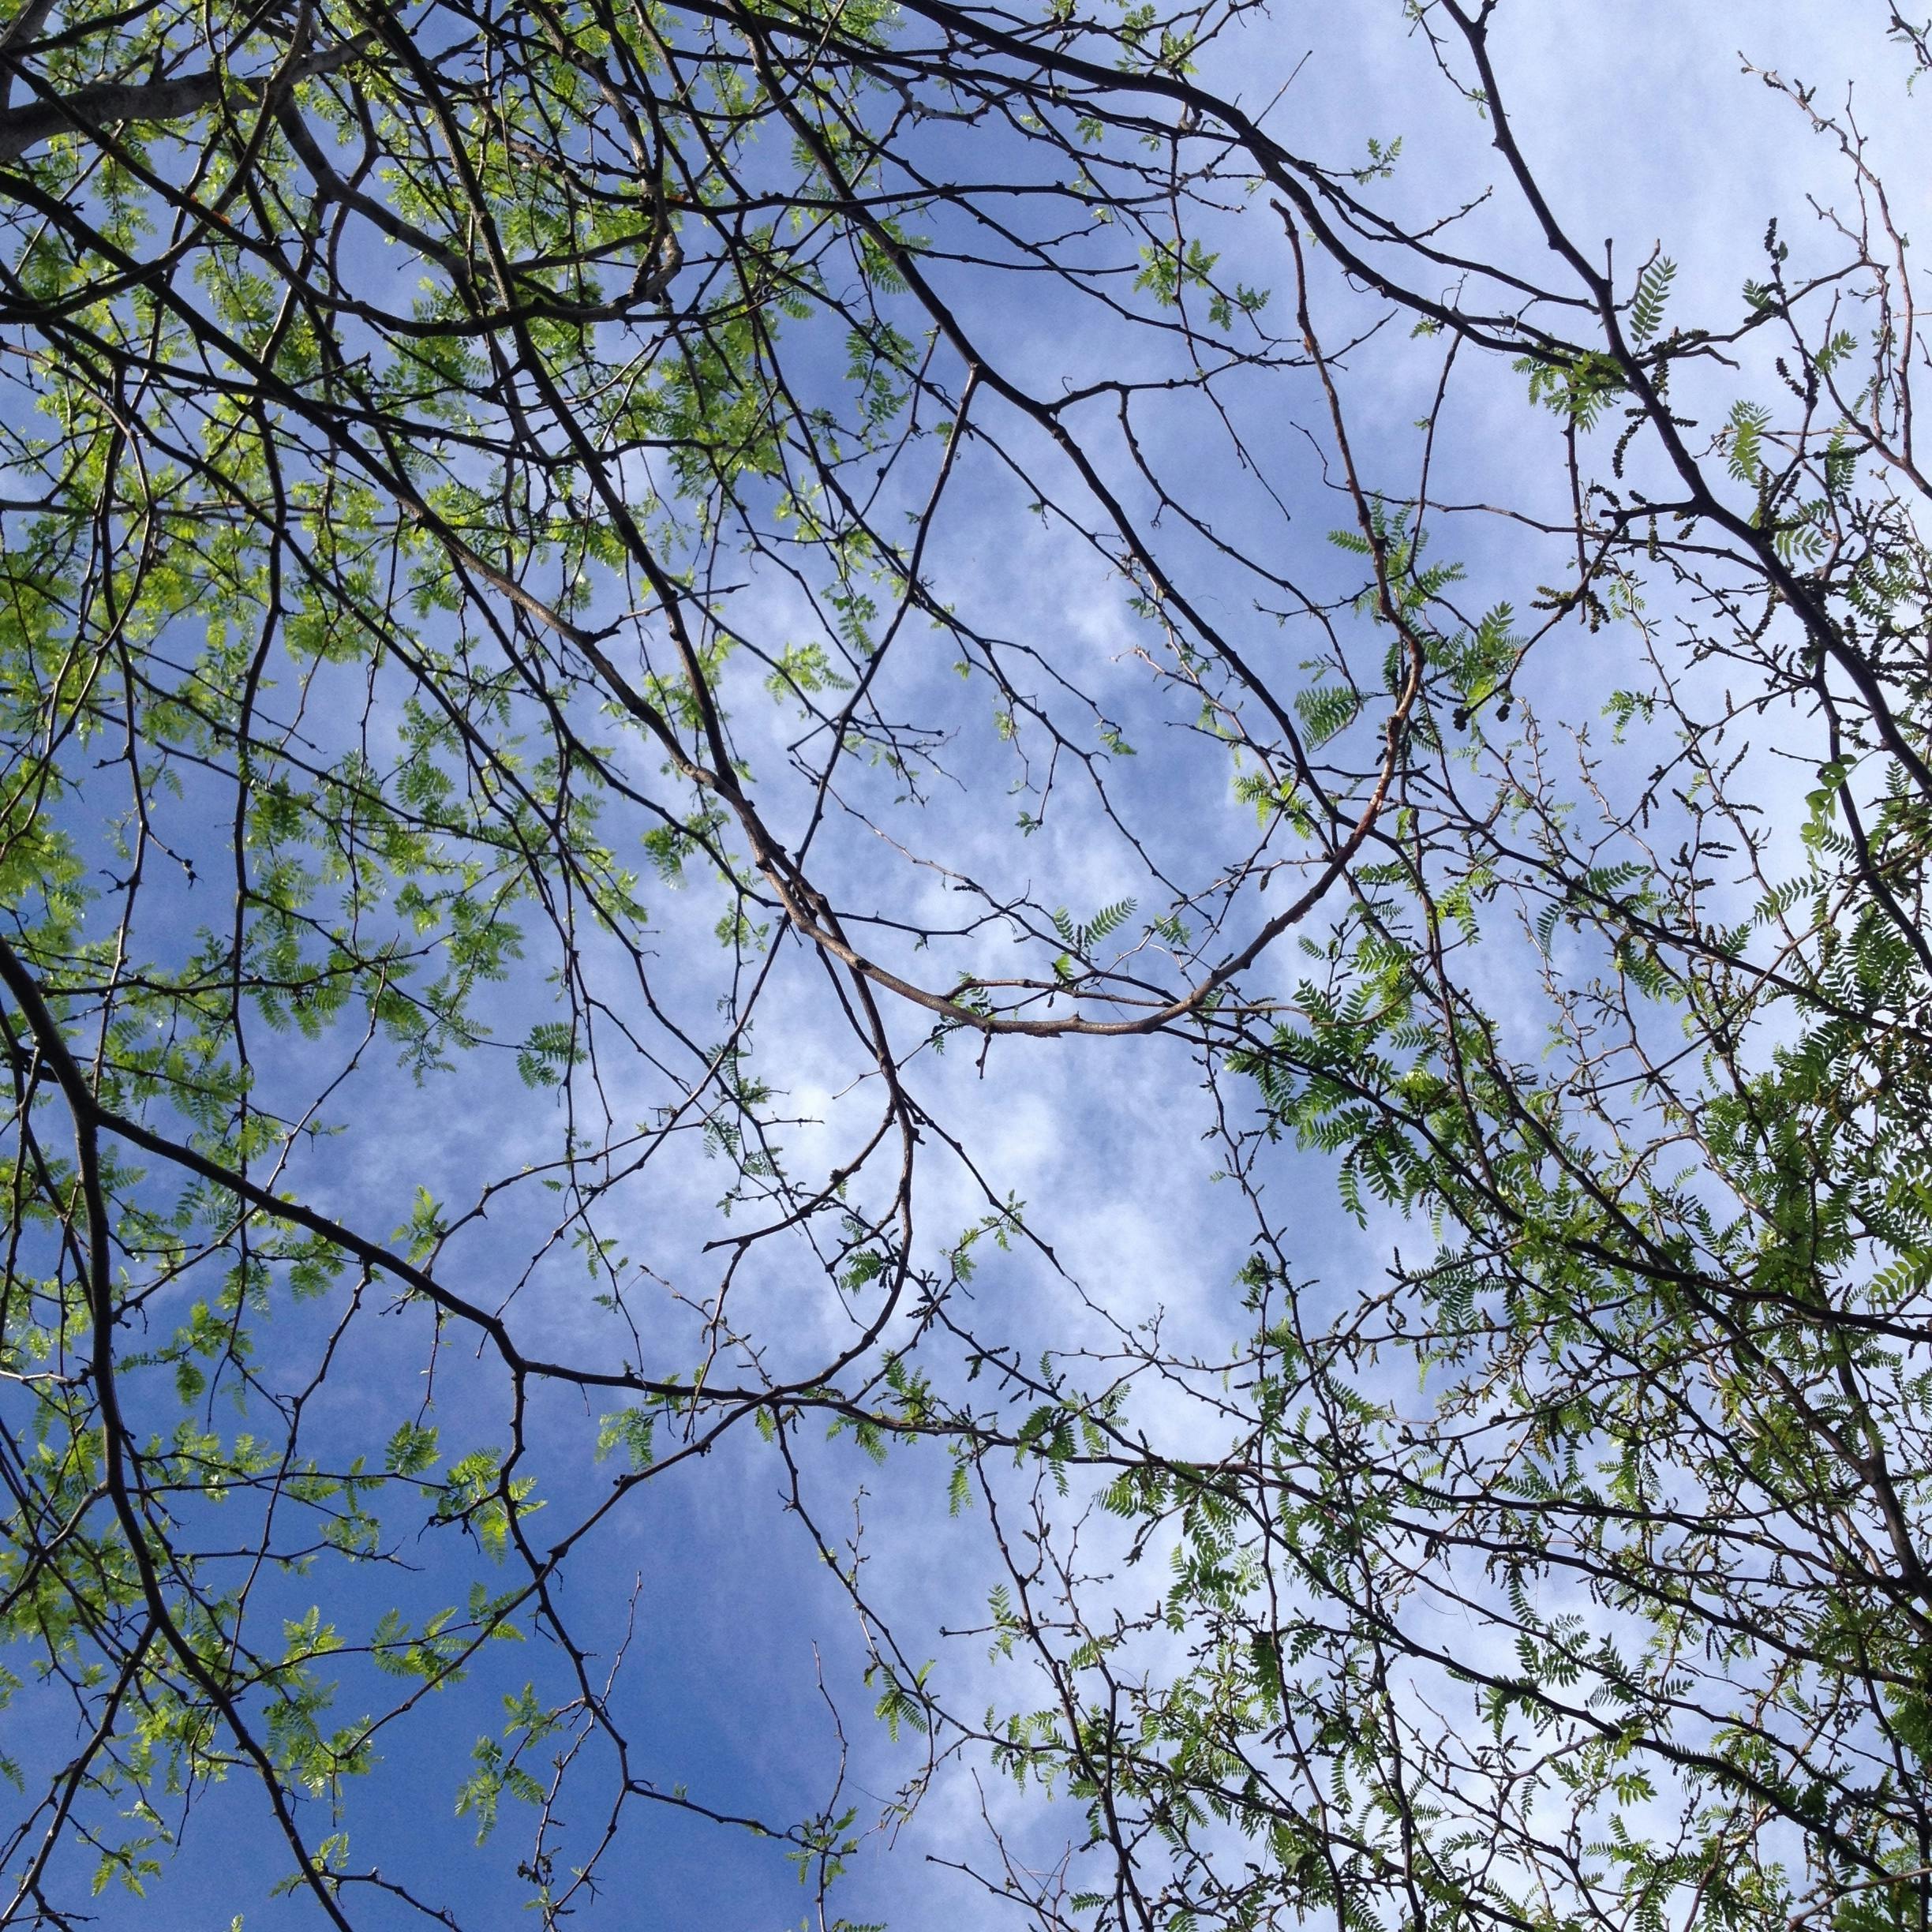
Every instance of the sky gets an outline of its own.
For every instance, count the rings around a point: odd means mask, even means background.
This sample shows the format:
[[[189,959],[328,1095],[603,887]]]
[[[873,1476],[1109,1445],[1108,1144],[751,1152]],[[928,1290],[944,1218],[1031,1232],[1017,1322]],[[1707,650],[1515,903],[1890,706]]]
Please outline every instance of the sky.
[[[1634,265],[1656,242],[1679,264],[1675,315],[1732,316],[1774,215],[1801,262],[1814,244],[1807,197],[1843,200],[1843,166],[1743,62],[1856,96],[1911,227],[1924,197],[1919,114],[1883,43],[1884,6],[1848,0],[1503,0],[1496,32],[1519,137],[1574,233],[1615,237],[1616,261]],[[847,1799],[866,1814],[918,1762],[872,1718],[862,1631],[784,1497],[781,1467],[748,1430],[639,1488],[580,1551],[565,1588],[607,1655],[632,1626],[618,1705],[648,1773],[722,1809],[790,1818],[829,1800],[844,1743]],[[1052,1255],[985,1249],[971,1305],[979,1327],[1024,1351],[1104,1343],[1105,1330],[1069,1282],[1125,1324],[1162,1315],[1170,1340],[1209,1355],[1241,1326],[1233,1279],[1249,1246],[1249,1221],[1219,1170],[1211,1099],[1184,1049],[1157,1039],[1001,1043],[913,1061],[920,1104],[975,1152],[986,1187],[938,1154],[920,1182],[921,1239],[934,1252],[1011,1194]],[[1030,513],[989,434],[966,451],[929,560],[945,594],[1096,693],[1139,754],[1108,769],[1163,866],[1237,848],[1252,813],[1232,796],[1225,754],[1189,734],[1136,658],[1146,631],[1091,552]],[[1266,125],[1290,148],[1339,164],[1401,137],[1394,197],[1438,211],[1479,193],[1497,174],[1485,123],[1445,89],[1393,0],[1289,0],[1241,24],[1204,64],[1204,78],[1252,108],[1283,92]],[[899,713],[938,723],[951,774],[904,823],[921,852],[1080,916],[1124,896],[1157,912],[1157,892],[1077,782],[1062,785],[1037,830],[1020,829],[984,678],[960,680],[944,647],[901,653]],[[350,1132],[305,1157],[312,1199],[379,1234],[406,1219],[416,1189],[461,1204],[482,1174],[542,1158],[559,1131],[554,1099],[524,1088],[505,1060],[420,1087],[393,1070],[370,1077]],[[981,1515],[948,1515],[943,1458],[908,1450],[875,1467],[847,1440],[811,1448],[814,1504],[841,1524],[863,1491],[868,1582],[910,1652],[932,1657],[964,1708],[1017,1693],[981,1642],[941,1634],[979,1619],[994,1571]],[[494,1656],[419,1729],[394,1728],[357,1823],[356,1864],[428,1871],[470,1932],[522,1923],[508,1878],[524,1839],[515,1816],[480,1855],[451,1803],[451,1743],[493,1728],[521,1665]],[[983,1802],[1025,1856],[1047,1866],[1083,1828],[1067,1808],[1011,1792],[968,1761],[947,1766],[910,1822],[867,1840],[834,1903],[852,1921],[989,1931],[1017,1919],[945,1863],[983,1853]],[[639,1931],[784,1932],[811,1904],[780,1844],[639,1807],[578,1923]],[[1309,385],[1288,376],[1241,391],[1240,429],[1268,463],[1286,515],[1267,503],[1189,411],[1150,415],[1150,444],[1237,545],[1334,584],[1347,575],[1326,537],[1344,514],[1297,425],[1316,421]],[[95,1902],[101,1926],[306,1927],[320,1921],[304,1898],[264,1899],[286,1862],[240,1780],[202,1803],[152,1900],[111,1890]],[[873,1104],[847,1034],[796,950],[778,971],[758,1038],[761,1062],[792,1098],[786,1151],[802,1170],[834,1164]],[[1470,383],[1438,433],[1440,500],[1518,500],[1542,488],[1558,434],[1496,376]],[[1380,1279],[1400,1227],[1347,1219],[1323,1158],[1284,1148],[1264,1171],[1312,1299],[1342,1301]],[[1436,361],[1398,329],[1348,357],[1344,388],[1365,470],[1395,491],[1413,478]],[[963,312],[1043,394],[1104,373],[1118,345],[1093,318],[954,274]],[[719,1229],[720,1168],[691,1137],[623,1197],[632,1252],[668,1282],[692,1283]],[[828,829],[820,863],[845,902],[945,921],[961,897],[850,821]],[[805,1261],[758,1269],[736,1290],[739,1316],[783,1361],[812,1360],[843,1321]],[[325,1441],[363,1441],[421,1366],[420,1323],[367,1326],[320,1428]],[[716,987],[709,900],[650,880],[659,975],[696,1030]],[[590,1506],[616,1466],[590,1459],[598,1416],[552,1398],[540,1419],[545,1490],[557,1519]],[[566,1254],[538,1269],[515,1309],[559,1354],[618,1346]],[[1543,560],[1493,519],[1447,521],[1438,539],[1467,557],[1476,605],[1542,581]],[[465,1230],[444,1265],[500,1287],[539,1236],[537,1210],[516,1204]],[[1262,650],[1296,648],[1251,608],[1254,589],[1178,533],[1170,548],[1193,591]],[[1223,265],[1286,302],[1286,250],[1275,217],[1255,204],[1225,223]],[[474,1363],[440,1365],[435,1410],[447,1444],[489,1440],[492,1391]],[[1556,712],[1601,701],[1610,647],[1551,653],[1534,701]],[[784,799],[784,722],[751,702],[735,713],[747,761]],[[446,1601],[459,1563],[425,1538],[398,1588],[417,1616]],[[1540,274],[1541,241],[1503,194],[1470,229]],[[1200,1413],[1178,1394],[1149,1392],[1144,1415],[1166,1443],[1206,1440]],[[617,1076],[612,1111],[645,1114],[666,1084],[643,1069]],[[1320,284],[1320,327],[1339,341],[1361,304],[1330,276]],[[312,1088],[331,1043],[290,1047],[271,1078]],[[783,589],[752,579],[739,622],[792,623]],[[506,1038],[542,995],[519,977],[501,995]],[[1011,949],[992,934],[945,953],[994,969]],[[1003,454],[1046,462],[1009,418]],[[877,773],[854,784],[889,808],[893,781]],[[1118,1587],[1139,1601],[1148,1579],[1122,1571]]]

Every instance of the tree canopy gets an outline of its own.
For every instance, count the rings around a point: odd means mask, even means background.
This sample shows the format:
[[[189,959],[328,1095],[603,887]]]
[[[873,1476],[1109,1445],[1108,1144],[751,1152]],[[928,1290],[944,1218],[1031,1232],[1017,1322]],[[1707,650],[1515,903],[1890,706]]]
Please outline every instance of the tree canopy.
[[[1932,567],[1915,392],[1928,364],[1910,231],[1922,185],[1887,167],[1932,59],[1932,28],[1884,4],[1839,7],[1889,65],[1860,84],[1747,67],[1770,139],[1810,155],[1833,191],[1747,210],[1648,204],[1606,241],[1521,62],[1533,0],[1355,0],[1348,6],[949,0],[17,0],[0,32],[0,1028],[9,1084],[0,1320],[0,1924],[66,1927],[186,1911],[235,1925],[653,1925],[650,1868],[672,1830],[784,1873],[792,1919],[859,1932],[877,1867],[915,1863],[892,1920],[1088,1931],[1932,1932]],[[713,1747],[678,1691],[695,1646],[751,1670],[777,1612],[700,1584],[744,1537],[824,1644],[812,1743],[768,1717],[769,1777]],[[1623,107],[1661,155],[1718,76]],[[1336,47],[1374,41],[1409,62],[1387,96],[1335,80]]]

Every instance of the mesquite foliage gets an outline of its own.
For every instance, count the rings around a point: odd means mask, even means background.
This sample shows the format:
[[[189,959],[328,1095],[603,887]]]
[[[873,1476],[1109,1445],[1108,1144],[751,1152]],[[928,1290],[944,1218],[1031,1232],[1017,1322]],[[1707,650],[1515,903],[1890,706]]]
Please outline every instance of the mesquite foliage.
[[[1485,158],[1486,193],[1415,181],[1394,138],[1302,152],[1282,31],[1247,0],[1008,9],[935,0],[25,1],[0,31],[0,994],[7,1249],[0,1291],[0,1689],[9,1702],[0,1924],[160,1909],[187,1818],[239,1792],[316,1923],[627,1922],[603,1878],[655,1807],[788,1850],[826,1926],[876,1807],[845,1786],[792,1816],[684,1777],[625,1709],[627,1600],[598,1541],[661,1491],[751,1466],[844,1592],[901,1784],[883,1817],[903,1834],[937,1782],[1007,1775],[1064,1848],[1043,1863],[998,1803],[928,1870],[933,1922],[976,1911],[1054,1932],[1277,1927],[1926,1927],[1932,1908],[1931,585],[1912,403],[1926,358],[1904,227],[1860,121],[1773,73],[1764,105],[1829,162],[1839,198],[1773,222],[1741,293],[1637,238],[1585,239],[1516,114],[1500,0],[1357,0],[1410,31],[1432,118]],[[1165,1287],[1213,1316],[1205,1341],[1076,1278],[993,1141],[1002,1098],[1065,1068],[1169,1082],[1245,1229],[1237,1272]],[[483,1840],[489,1898],[359,1849],[406,1732],[428,1807]],[[1305,1219],[1312,1185],[1359,1226],[1374,1268],[1318,1282]],[[939,1571],[942,1630],[912,1628],[897,1576]],[[1896,13],[1896,99],[1932,47]],[[868,1485],[897,1499],[881,1526],[847,1526]]]

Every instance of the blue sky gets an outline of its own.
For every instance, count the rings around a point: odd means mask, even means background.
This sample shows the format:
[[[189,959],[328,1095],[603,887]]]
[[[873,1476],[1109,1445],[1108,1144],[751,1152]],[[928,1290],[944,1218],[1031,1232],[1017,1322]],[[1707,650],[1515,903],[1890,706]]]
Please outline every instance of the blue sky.
[[[1859,0],[1505,0],[1498,32],[1520,136],[1578,234],[1611,235],[1632,269],[1656,241],[1679,262],[1678,314],[1731,317],[1773,213],[1802,259],[1812,244],[1806,196],[1840,193],[1843,170],[1738,57],[1858,96],[1913,215],[1924,214],[1917,115],[1881,49],[1885,8]],[[783,1497],[783,1469],[749,1429],[630,1496],[577,1556],[566,1586],[574,1614],[607,1656],[636,1616],[616,1705],[647,1774],[721,1809],[789,1820],[826,1801],[839,1765],[833,1708],[844,1732],[848,1796],[863,1815],[917,1764],[871,1717],[861,1630]],[[927,1261],[1010,1193],[1054,1256],[984,1250],[970,1306],[979,1330],[1025,1352],[1109,1345],[1090,1302],[1129,1324],[1163,1313],[1170,1341],[1210,1356],[1240,1327],[1233,1278],[1250,1244],[1246,1214],[1224,1181],[1199,1069],[1170,1041],[1007,1041],[915,1057],[909,1077],[923,1108],[975,1151],[987,1189],[931,1145],[917,1198]],[[1225,753],[1193,736],[1134,654],[1148,639],[1116,580],[1064,530],[1035,518],[992,447],[968,446],[929,559],[940,593],[1092,690],[1138,754],[1106,768],[1162,867],[1193,872],[1252,841],[1252,811],[1234,799]],[[920,811],[897,807],[889,774],[854,773],[852,794],[904,844],[835,814],[817,849],[821,880],[844,904],[945,923],[964,897],[911,852],[1078,916],[1124,896],[1160,912],[1159,891],[1072,778],[1035,831],[1022,832],[985,678],[960,680],[936,634],[897,653],[888,710],[941,728],[948,771]],[[1267,124],[1291,148],[1339,163],[1399,134],[1401,204],[1441,210],[1494,178],[1485,124],[1444,90],[1392,0],[1312,1],[1249,20],[1208,62],[1204,77],[1253,107],[1295,75]],[[301,1155],[301,1182],[324,1209],[381,1236],[407,1219],[417,1188],[460,1210],[484,1177],[545,1159],[560,1133],[558,1105],[492,1055],[419,1085],[370,1056],[343,1135]],[[910,1653],[936,1658],[953,1701],[969,1709],[1005,1694],[1021,1667],[989,1665],[983,1642],[940,1634],[979,1620],[994,1572],[982,1515],[946,1515],[944,1458],[905,1451],[876,1468],[844,1439],[805,1451],[814,1509],[841,1526],[863,1489],[868,1583]],[[356,1822],[355,1865],[413,1869],[477,1932],[522,1923],[508,1879],[525,1838],[513,1814],[481,1855],[452,1810],[453,1759],[500,1720],[500,1694],[556,1667],[536,1646],[499,1646],[415,1728],[392,1729]],[[1334,586],[1349,571],[1326,537],[1346,515],[1297,425],[1318,427],[1312,388],[1287,374],[1237,391],[1241,433],[1269,462],[1286,518],[1239,474],[1196,410],[1151,417],[1151,446],[1237,545]],[[638,1806],[582,1925],[781,1932],[809,1907],[781,1846]],[[795,946],[781,956],[758,1028],[758,1065],[789,1098],[787,1155],[801,1172],[832,1167],[867,1130],[875,1096],[816,967]],[[994,1926],[1013,1918],[937,1861],[980,1855],[982,1791],[970,1760],[948,1765],[911,1822],[867,1843],[837,1907],[900,1928]],[[164,1884],[147,1903],[111,1890],[96,1903],[103,1926],[309,1926],[313,1905],[261,1897],[286,1863],[241,1780],[198,1807]],[[658,1285],[638,1289],[645,1339],[670,1361],[691,1346],[688,1305],[715,1279],[722,1169],[693,1135],[674,1144],[618,1200],[620,1238]],[[1439,499],[1520,501],[1543,486],[1558,432],[1497,372],[1461,389],[1440,440]],[[1346,1219],[1322,1159],[1282,1148],[1264,1175],[1315,1301],[1341,1302],[1381,1277],[1391,1241],[1421,1234]],[[1118,352],[1117,332],[1045,297],[953,281],[972,325],[1043,393],[1093,380]],[[1398,328],[1350,357],[1346,395],[1369,480],[1399,492],[1413,477],[1436,355]],[[420,1309],[359,1326],[316,1437],[350,1454],[414,1398],[426,1332]],[[737,1319],[781,1365],[815,1361],[848,1330],[810,1256],[773,1246],[732,1290]],[[720,986],[711,897],[646,878],[657,985],[700,1039]],[[511,1304],[520,1331],[577,1360],[627,1347],[566,1250],[549,1255]],[[486,1301],[505,1293],[545,1234],[545,1197],[522,1189],[463,1230],[441,1265]],[[591,1510],[620,1463],[592,1461],[600,1402],[541,1403],[537,1464],[554,1521]],[[1438,541],[1469,559],[1472,604],[1528,595],[1547,567],[1516,531],[1473,516],[1443,522]],[[1298,646],[1252,608],[1256,587],[1176,530],[1163,541],[1202,604],[1290,668]],[[447,1450],[500,1439],[500,1387],[459,1353],[439,1364],[434,1414]],[[474,1565],[448,1531],[407,1545],[413,1574],[361,1586],[420,1616],[459,1595]],[[979,1766],[985,1803],[1026,1857],[1049,1866],[1082,1827],[1067,1811],[1001,1787]],[[732,701],[741,750],[786,822],[785,723],[746,678]],[[1259,204],[1223,224],[1225,264],[1286,304],[1286,259],[1278,223]],[[1555,712],[1599,703],[1614,668],[1608,645],[1550,651],[1533,701]],[[1213,1421],[1176,1390],[1147,1390],[1140,1413],[1165,1447],[1211,1442]],[[964,966],[1013,971],[1011,942],[993,930],[912,964],[934,986]],[[354,1044],[269,1047],[266,1084],[307,1091]],[[1541,274],[1541,242],[1504,195],[1470,228]],[[733,620],[777,638],[799,619],[786,592],[751,573]],[[642,1120],[674,1090],[658,1072],[613,1061],[612,1113]],[[504,1039],[549,1009],[535,958],[496,998]],[[66,1742],[29,1697],[16,1707],[24,1754],[58,1754]],[[1340,340],[1361,305],[1330,277],[1320,287],[1320,326]],[[993,411],[983,421],[1009,455],[1050,466],[1020,425]],[[157,945],[200,917],[185,894],[163,905]],[[1526,960],[1501,953],[1498,981],[1535,996]],[[327,1309],[277,1317],[307,1347]],[[276,1598],[299,1616],[305,1585],[288,1578]],[[1151,1580],[1123,1570],[1118,1587],[1139,1601]],[[903,1012],[891,1024],[909,1043],[928,1023]]]

